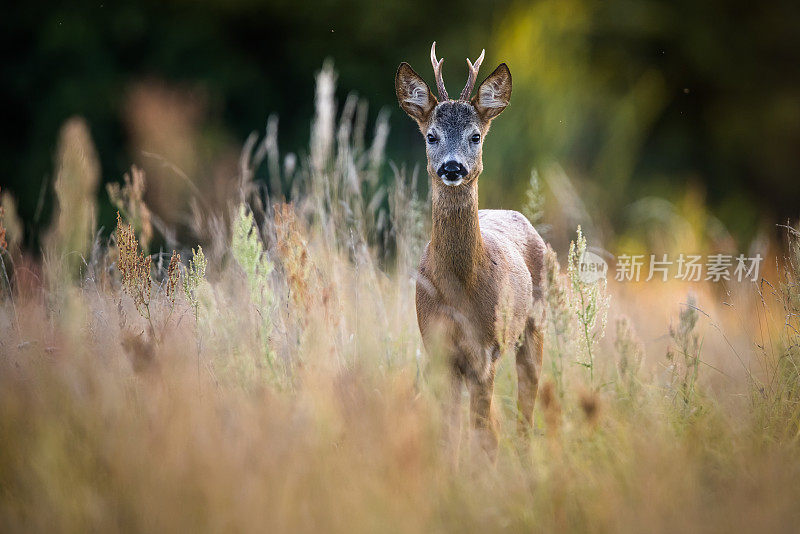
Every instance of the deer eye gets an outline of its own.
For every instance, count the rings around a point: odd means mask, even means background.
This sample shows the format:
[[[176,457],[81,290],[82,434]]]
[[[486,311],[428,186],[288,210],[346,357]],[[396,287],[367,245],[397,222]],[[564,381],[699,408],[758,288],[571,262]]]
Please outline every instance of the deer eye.
[[[479,143],[480,141],[480,134],[473,134],[471,138],[471,142],[475,143]]]
[[[435,135],[431,134],[427,134],[427,141],[432,144],[434,144],[438,142],[438,138]]]

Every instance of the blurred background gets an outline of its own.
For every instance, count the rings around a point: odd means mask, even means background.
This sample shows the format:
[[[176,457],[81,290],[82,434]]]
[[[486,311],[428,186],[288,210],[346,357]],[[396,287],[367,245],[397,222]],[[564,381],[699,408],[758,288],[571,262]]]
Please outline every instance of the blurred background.
[[[396,105],[393,84],[397,64],[406,60],[432,84],[429,44],[436,39],[449,92],[458,94],[466,78],[465,60],[487,50],[481,80],[501,61],[509,64],[514,81],[511,105],[496,122],[485,144],[482,206],[522,209],[533,171],[547,199],[545,213],[552,239],[582,223],[591,237],[615,238],[617,248],[649,246],[647,230],[675,220],[688,221],[696,238],[688,247],[711,249],[719,244],[745,251],[758,235],[777,233],[775,223],[797,218],[800,195],[800,3],[789,0],[753,3],[739,0],[671,1],[594,0],[484,1],[356,0],[315,2],[234,0],[146,1],[18,3],[0,20],[3,138],[0,147],[0,187],[16,198],[25,248],[36,249],[51,217],[56,146],[61,126],[74,115],[85,117],[99,158],[101,183],[118,182],[134,163],[146,171],[148,203],[160,219],[179,226],[188,216],[187,182],[221,204],[234,193],[241,147],[252,131],[264,133],[270,115],[276,115],[280,152],[307,156],[314,106],[314,76],[329,58],[338,74],[336,96],[340,105],[354,91],[368,104],[366,127],[371,130],[381,109],[389,111],[388,160],[424,170],[423,143],[414,125]],[[109,231],[115,221],[105,187],[98,187],[99,224]],[[380,178],[387,184],[395,177],[386,162]],[[423,195],[429,185],[422,179],[418,186]]]

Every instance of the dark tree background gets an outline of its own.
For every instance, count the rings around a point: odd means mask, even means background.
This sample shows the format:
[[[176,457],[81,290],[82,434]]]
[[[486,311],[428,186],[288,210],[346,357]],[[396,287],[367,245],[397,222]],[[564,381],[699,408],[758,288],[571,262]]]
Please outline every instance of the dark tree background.
[[[7,9],[0,26],[3,118],[0,151],[0,185],[17,197],[29,246],[49,220],[54,151],[59,127],[69,116],[82,115],[88,120],[101,162],[104,181],[116,181],[137,158],[123,108],[133,86],[144,79],[188,87],[201,93],[207,110],[204,120],[226,137],[241,142],[252,130],[262,130],[269,113],[279,113],[281,149],[300,150],[307,142],[313,109],[314,73],[331,57],[339,74],[338,99],[355,90],[370,102],[372,118],[383,105],[392,108],[389,156],[396,161],[421,162],[423,150],[414,126],[397,108],[392,85],[396,65],[406,59],[430,81],[429,42],[437,39],[451,93],[458,93],[465,77],[464,58],[488,49],[484,75],[502,60],[508,61],[515,81],[513,102],[486,148],[487,180],[481,194],[495,203],[517,208],[531,168],[556,160],[590,188],[589,203],[613,213],[643,195],[671,196],[693,184],[702,187],[709,207],[740,240],[751,239],[756,224],[797,217],[800,194],[800,4],[789,0],[757,3],[725,0],[702,1],[542,0],[537,2],[387,1],[191,1],[169,0],[130,2],[26,2]],[[611,225],[624,225],[622,217],[610,216]]]

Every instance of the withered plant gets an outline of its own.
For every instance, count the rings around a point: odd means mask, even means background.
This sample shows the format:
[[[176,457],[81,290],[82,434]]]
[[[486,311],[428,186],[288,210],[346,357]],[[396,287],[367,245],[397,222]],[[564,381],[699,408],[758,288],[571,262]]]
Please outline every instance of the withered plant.
[[[153,280],[151,275],[152,265],[152,260],[151,256],[144,254],[141,250],[132,225],[124,223],[119,212],[117,212],[117,225],[115,234],[118,254],[117,267],[121,275],[121,288],[132,300],[137,311],[148,323],[150,338],[154,341],[160,341],[164,334],[175,307],[175,298],[177,294],[180,282],[181,260],[179,252],[173,251],[167,267],[162,289],[168,310],[160,324],[160,328],[156,329],[152,307],[153,289]]]
[[[117,268],[121,274],[122,290],[131,297],[137,310],[142,317],[148,320],[152,329],[150,306],[152,291],[151,269],[152,263],[151,257],[142,253],[132,225],[123,223],[120,213],[117,212],[116,242],[118,253]]]
[[[138,237],[140,246],[144,251],[148,251],[153,232],[150,210],[144,200],[146,185],[145,175],[143,170],[134,165],[131,169],[130,173],[126,173],[123,178],[124,182],[121,188],[119,183],[109,183],[106,187],[110,201],[122,214],[126,220],[130,221]]]
[[[300,317],[306,319],[317,289],[317,275],[316,268],[309,255],[308,246],[299,228],[299,222],[290,204],[280,204],[275,206],[275,227],[277,238],[277,251],[280,258],[289,292],[290,299]]]

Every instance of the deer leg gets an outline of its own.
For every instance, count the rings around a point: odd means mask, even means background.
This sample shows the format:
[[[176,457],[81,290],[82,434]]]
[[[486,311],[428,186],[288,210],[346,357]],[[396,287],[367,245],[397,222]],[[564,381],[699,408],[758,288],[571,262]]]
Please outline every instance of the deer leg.
[[[528,439],[533,423],[533,412],[538,389],[540,373],[543,359],[543,335],[541,330],[537,329],[535,323],[532,319],[528,319],[522,341],[516,352],[516,365],[518,381],[518,418],[517,425],[518,433],[521,438]]]
[[[454,467],[457,467],[458,463],[460,445],[462,404],[461,404],[463,380],[461,373],[456,369],[452,369],[449,373],[446,395],[445,406],[445,422],[447,446],[451,453],[451,457],[454,463]]]
[[[495,366],[493,362],[485,379],[470,379],[470,413],[473,427],[476,431],[481,446],[493,461],[496,457],[498,439],[491,412],[493,390],[495,374]]]

